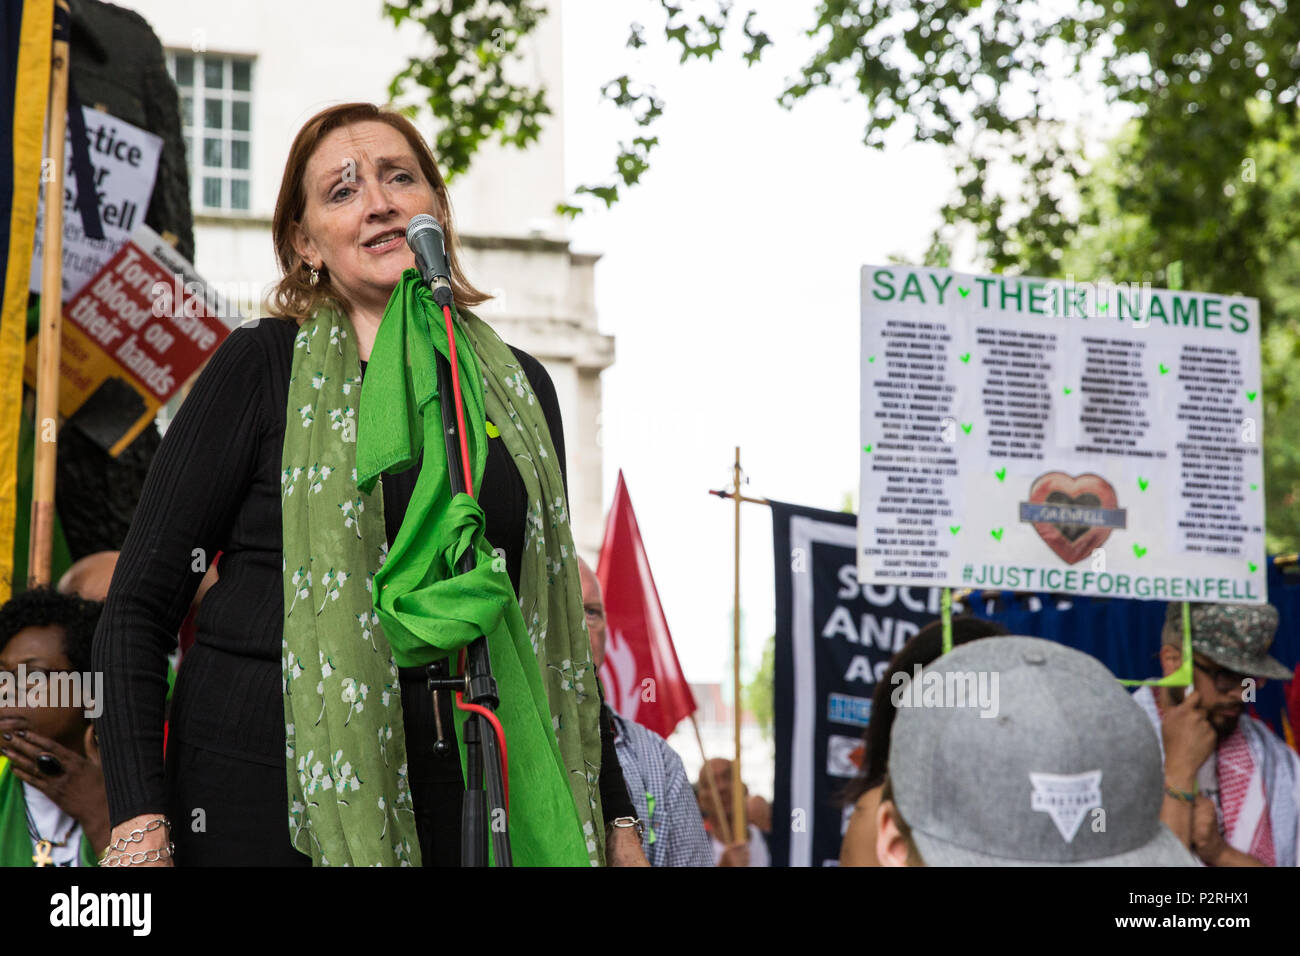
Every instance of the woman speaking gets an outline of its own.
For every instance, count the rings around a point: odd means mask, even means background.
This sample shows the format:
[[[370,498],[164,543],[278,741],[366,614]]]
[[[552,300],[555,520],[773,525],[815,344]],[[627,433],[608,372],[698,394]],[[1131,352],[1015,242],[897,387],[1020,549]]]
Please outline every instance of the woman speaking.
[[[490,638],[509,752],[510,832],[517,864],[645,864],[609,728],[602,728],[569,519],[563,433],[554,387],[538,360],[505,344],[467,308],[486,300],[460,269],[448,193],[426,142],[402,115],[359,102],[332,107],[310,118],[291,146],[271,228],[282,277],[272,296],[274,316],[235,329],[214,354],[170,426],[149,473],[96,632],[93,663],[104,675],[105,706],[98,724],[112,829],[106,864],[206,865],[458,865],[463,780],[457,733],[460,712],[427,688],[427,662],[446,675],[468,628],[457,611],[468,590],[504,598],[475,626]],[[470,443],[477,507],[448,510],[447,461],[440,442],[419,441],[421,415],[436,416],[423,367],[443,319],[415,271],[404,228],[416,214],[431,214],[444,228],[458,326],[458,367],[470,422],[483,424]],[[207,566],[220,550],[220,576],[201,604],[196,640],[177,676],[164,763],[163,739],[166,657]],[[429,573],[446,542],[473,533],[480,563],[467,585]]]

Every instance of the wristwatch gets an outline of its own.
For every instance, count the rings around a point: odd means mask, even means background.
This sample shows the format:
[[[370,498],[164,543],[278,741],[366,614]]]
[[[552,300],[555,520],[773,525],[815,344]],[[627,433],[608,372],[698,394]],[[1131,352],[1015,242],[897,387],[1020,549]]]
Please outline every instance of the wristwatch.
[[[635,828],[640,838],[644,838],[644,825],[638,818],[629,816],[624,816],[613,819],[607,823],[607,831],[613,828]]]

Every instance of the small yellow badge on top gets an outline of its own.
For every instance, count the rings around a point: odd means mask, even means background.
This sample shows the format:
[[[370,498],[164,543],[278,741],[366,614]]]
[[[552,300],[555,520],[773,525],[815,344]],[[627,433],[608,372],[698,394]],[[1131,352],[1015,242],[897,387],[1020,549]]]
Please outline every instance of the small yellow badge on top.
[[[489,420],[485,419],[486,431],[489,438],[496,438],[500,437],[500,430]]]

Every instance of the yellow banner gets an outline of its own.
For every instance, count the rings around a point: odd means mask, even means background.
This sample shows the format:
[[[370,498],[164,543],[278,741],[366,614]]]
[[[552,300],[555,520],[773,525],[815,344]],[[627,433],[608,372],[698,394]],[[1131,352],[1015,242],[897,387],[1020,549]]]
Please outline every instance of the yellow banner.
[[[53,31],[54,0],[28,0],[23,5],[13,108],[13,199],[9,227],[9,244],[0,314],[0,407],[6,411],[0,418],[0,526],[0,602],[10,599],[12,587],[18,456],[22,400],[22,374],[26,345],[28,289],[34,240],[39,185],[42,173],[42,150],[49,86]]]

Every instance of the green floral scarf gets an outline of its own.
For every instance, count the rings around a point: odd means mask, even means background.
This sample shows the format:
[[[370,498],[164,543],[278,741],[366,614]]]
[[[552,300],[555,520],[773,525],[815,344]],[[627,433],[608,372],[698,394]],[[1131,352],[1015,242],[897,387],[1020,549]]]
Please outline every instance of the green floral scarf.
[[[599,705],[564,490],[553,443],[540,406],[513,353],[487,325],[467,310],[456,313],[458,360],[475,490],[480,487],[490,439],[503,441],[522,477],[528,500],[519,599],[514,594],[502,554],[484,539],[484,512],[472,496],[450,494],[433,349],[450,356],[443,319],[415,270],[407,270],[389,301],[375,341],[363,388],[351,320],[326,306],[306,321],[296,335],[282,461],[282,489],[285,619],[282,657],[290,834],[293,844],[319,865],[420,865],[409,780],[398,669],[452,656],[476,636],[485,633],[502,701],[498,713],[507,737],[510,790],[509,828],[516,865],[601,865],[604,855],[602,815],[597,784],[600,762]],[[386,541],[380,473],[414,467],[424,449],[423,466],[391,552]],[[454,568],[465,551],[475,554],[475,569],[462,576]],[[464,768],[463,714],[455,712]]]

